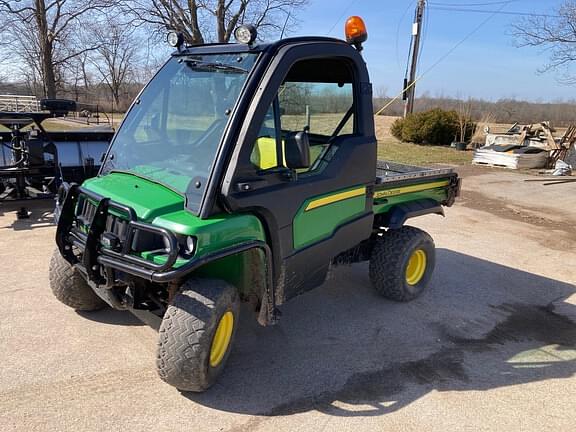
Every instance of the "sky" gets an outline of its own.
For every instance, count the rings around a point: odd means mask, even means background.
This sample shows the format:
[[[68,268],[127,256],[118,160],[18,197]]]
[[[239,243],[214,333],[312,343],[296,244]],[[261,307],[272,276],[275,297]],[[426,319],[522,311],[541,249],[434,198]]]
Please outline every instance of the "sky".
[[[418,75],[425,73],[415,88],[418,95],[442,96],[465,98],[469,97],[493,100],[508,98],[538,102],[576,101],[576,87],[559,84],[558,74],[537,72],[547,63],[548,53],[539,48],[519,48],[515,46],[510,25],[519,20],[519,16],[502,14],[494,15],[481,13],[449,11],[437,9],[443,5],[453,8],[494,11],[504,7],[501,11],[527,13],[554,14],[563,0],[427,0],[428,6],[423,33],[423,42]],[[344,38],[344,22],[348,16],[357,15],[363,17],[367,25],[369,37],[364,46],[363,54],[367,63],[376,96],[397,96],[401,91],[406,67],[415,8],[417,0],[309,0],[309,5],[295,14],[299,25],[287,35],[317,35]],[[473,31],[489,18],[479,30]]]
[[[427,12],[426,25],[423,32],[423,46],[418,73],[427,72],[417,85],[417,94],[427,93],[431,96],[448,96],[471,97],[492,100],[511,98],[540,102],[551,102],[576,99],[576,88],[560,84],[555,73],[542,74],[538,72],[548,61],[547,53],[538,48],[517,48],[510,32],[510,25],[518,20],[519,16],[499,14],[494,16],[451,54],[430,70],[432,66],[490,16],[490,14],[439,10],[440,4],[449,4],[455,7],[494,11],[501,8],[502,4],[479,6],[459,6],[464,5],[492,3],[499,0],[429,0],[430,7]],[[375,96],[385,91],[388,96],[394,96],[401,91],[408,54],[416,0],[310,0],[309,6],[298,13],[299,27],[289,35],[326,35],[344,38],[344,22],[348,16],[359,15],[365,19],[369,35],[363,53],[369,69]],[[506,5],[502,11],[529,13],[554,14],[562,0],[515,0]]]

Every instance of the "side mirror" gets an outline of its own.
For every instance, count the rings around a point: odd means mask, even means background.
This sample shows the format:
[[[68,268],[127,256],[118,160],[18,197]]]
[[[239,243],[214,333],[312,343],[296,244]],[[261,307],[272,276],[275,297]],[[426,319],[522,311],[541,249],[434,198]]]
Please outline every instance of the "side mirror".
[[[310,146],[308,133],[304,131],[298,132],[291,132],[286,135],[285,142],[285,159],[287,168],[294,169],[302,169],[310,167]]]

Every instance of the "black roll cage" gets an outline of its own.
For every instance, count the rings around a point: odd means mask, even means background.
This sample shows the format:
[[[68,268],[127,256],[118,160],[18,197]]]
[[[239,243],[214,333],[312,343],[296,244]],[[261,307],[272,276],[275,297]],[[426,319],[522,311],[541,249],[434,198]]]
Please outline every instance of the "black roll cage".
[[[354,84],[360,86],[355,92],[358,96],[372,90],[362,88],[370,83],[362,56],[350,45],[341,39],[326,37],[298,37],[284,39],[268,44],[253,45],[233,44],[207,44],[195,46],[190,46],[172,53],[172,57],[183,57],[193,55],[254,53],[259,54],[233,109],[219,145],[208,178],[207,184],[197,209],[191,209],[188,204],[188,197],[185,195],[185,208],[203,220],[223,210],[218,201],[221,191],[226,181],[224,177],[230,161],[237,161],[236,146],[244,141],[246,132],[242,127],[254,98],[260,98],[271,91],[266,86],[262,87],[262,81],[266,73],[270,72],[289,51],[282,49],[288,47],[298,47],[306,49],[310,54],[309,58],[320,57],[331,51],[333,56],[340,55],[349,59],[355,64],[358,74],[359,82]],[[148,83],[133,102],[128,111],[132,110],[133,106],[139,102],[141,93],[147,89]],[[112,145],[110,145],[104,159],[109,157]],[[150,81],[150,83],[162,69],[161,67]],[[358,109],[357,101],[355,101],[356,108]]]
[[[357,81],[353,83],[355,98],[354,104],[356,109],[363,108],[357,99],[372,89],[363,87],[370,84],[364,61],[359,53],[347,43],[339,39],[323,37],[303,37],[284,39],[271,44],[258,46],[251,48],[245,45],[205,45],[198,47],[193,47],[176,54],[181,55],[227,52],[260,52],[258,57],[233,110],[216,155],[198,214],[199,218],[207,218],[222,210],[221,196],[226,194],[225,190],[230,187],[231,173],[235,171],[241,149],[252,129],[261,125],[248,125],[246,120],[254,115],[252,110],[262,98],[272,98],[276,93],[276,87],[270,78],[283,79],[277,77],[276,70],[285,58],[291,58],[291,48],[298,48],[298,60],[312,59],[319,57],[344,57],[354,66]],[[362,121],[362,112],[355,126],[362,134],[371,135],[372,128],[367,121]],[[232,47],[236,51],[229,51]]]

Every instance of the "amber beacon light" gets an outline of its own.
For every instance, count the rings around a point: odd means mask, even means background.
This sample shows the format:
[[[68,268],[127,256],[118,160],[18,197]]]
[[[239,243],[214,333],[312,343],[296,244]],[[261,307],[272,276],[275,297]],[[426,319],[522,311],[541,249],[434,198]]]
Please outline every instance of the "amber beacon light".
[[[354,45],[357,49],[362,50],[362,43],[366,41],[368,37],[366,26],[362,18],[358,16],[352,16],[348,18],[345,24],[345,33],[347,42]]]

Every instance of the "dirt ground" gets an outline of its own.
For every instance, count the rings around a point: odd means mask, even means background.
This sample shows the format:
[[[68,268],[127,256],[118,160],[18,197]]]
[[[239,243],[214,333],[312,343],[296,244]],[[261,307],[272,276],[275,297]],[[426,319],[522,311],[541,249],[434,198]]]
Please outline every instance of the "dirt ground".
[[[324,286],[285,305],[279,326],[261,329],[248,309],[243,311],[236,342],[226,370],[217,385],[205,394],[181,393],[158,380],[154,366],[157,332],[128,313],[108,310],[90,314],[77,313],[56,301],[49,290],[47,275],[55,228],[50,222],[49,203],[34,203],[30,222],[15,221],[14,206],[0,205],[0,259],[3,265],[0,286],[0,431],[124,431],[128,430],[183,431],[375,431],[563,431],[574,430],[576,390],[576,183],[552,186],[523,182],[527,175],[472,167],[460,168],[465,179],[462,199],[442,217],[426,216],[412,222],[431,233],[437,245],[436,270],[427,293],[410,304],[397,304],[379,298],[370,288],[366,264],[340,268]]]

